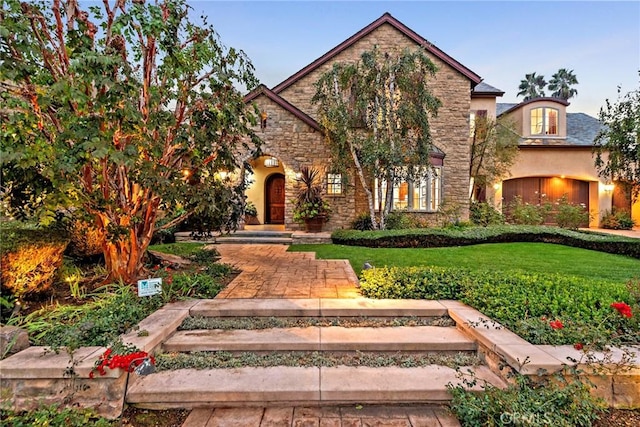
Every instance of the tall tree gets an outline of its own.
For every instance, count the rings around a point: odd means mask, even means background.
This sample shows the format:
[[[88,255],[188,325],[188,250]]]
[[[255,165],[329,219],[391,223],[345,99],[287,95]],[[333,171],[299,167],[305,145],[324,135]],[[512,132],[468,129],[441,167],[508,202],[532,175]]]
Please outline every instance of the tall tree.
[[[55,212],[65,207],[76,207],[75,212],[85,212],[103,234],[102,246],[110,279],[133,283],[142,270],[142,257],[152,237],[161,211],[169,212],[180,206],[187,210],[164,226],[169,227],[185,219],[194,212],[215,209],[226,214],[230,206],[242,202],[242,188],[220,178],[218,170],[232,170],[239,166],[238,149],[251,150],[260,143],[251,130],[256,112],[248,112],[236,84],[251,89],[257,85],[252,65],[243,52],[223,47],[216,33],[203,17],[199,24],[188,21],[189,11],[184,0],[119,0],[91,6],[85,12],[77,0],[52,0],[41,4],[4,0],[0,15],[0,95],[2,102],[0,135],[2,167],[37,175],[46,185],[31,186],[30,192],[45,188],[33,197],[33,210],[43,222],[49,221]]]
[[[612,104],[607,98],[605,106],[601,108],[599,118],[604,126],[597,136],[595,142],[595,151],[596,155],[595,164],[601,177],[607,180],[615,180],[629,188],[634,199],[640,196],[640,89],[629,92],[622,97],[620,88],[618,88],[618,100]]]
[[[473,186],[471,196],[472,200],[477,200],[478,196],[487,185],[508,175],[510,169],[517,157],[520,137],[516,131],[516,125],[503,118],[494,119],[483,115],[475,118],[471,150],[470,175]]]
[[[437,68],[422,49],[406,50],[397,56],[384,53],[375,48],[362,54],[357,63],[335,63],[332,69],[324,73],[316,83],[316,92],[312,102],[317,103],[319,117],[331,150],[334,169],[343,173],[350,170],[355,172],[366,194],[373,229],[385,228],[385,219],[392,207],[393,185],[405,180],[422,178],[432,173],[429,163],[431,149],[430,118],[436,114],[441,102],[432,94],[427,80],[435,74]],[[387,186],[379,185],[377,192],[377,207],[374,184],[375,180]]]
[[[536,75],[536,72],[525,75],[525,79],[520,81],[521,82],[518,88],[519,90],[516,96],[523,96],[525,101],[536,98],[542,97],[546,96],[545,95],[544,89],[547,84],[543,75]]]
[[[549,90],[553,91],[551,96],[563,99],[565,101],[577,95],[578,93],[577,89],[570,87],[579,83],[573,71],[562,68],[557,71],[552,77],[548,85]]]

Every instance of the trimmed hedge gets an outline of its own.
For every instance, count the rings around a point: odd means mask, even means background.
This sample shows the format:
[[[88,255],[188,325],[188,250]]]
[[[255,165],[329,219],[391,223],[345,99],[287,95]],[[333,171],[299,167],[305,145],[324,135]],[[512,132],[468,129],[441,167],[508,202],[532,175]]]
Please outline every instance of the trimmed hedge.
[[[472,245],[486,243],[512,243],[517,242],[550,243],[627,256],[640,259],[640,239],[636,239],[589,232],[573,231],[557,227],[545,226],[506,226],[451,228],[435,228],[373,231],[337,230],[332,235],[333,244],[379,248],[424,248]]]
[[[2,234],[0,241],[1,265],[1,288],[19,298],[29,295],[34,295],[46,293],[53,283],[58,269],[62,264],[64,251],[69,241],[58,232],[44,229],[24,228],[22,224],[4,224],[0,230]]]
[[[590,342],[619,339],[623,342],[640,343],[640,322],[638,318],[638,303],[624,284],[590,280],[565,275],[517,272],[506,275],[500,272],[472,271],[464,269],[433,267],[421,267],[403,268],[392,267],[364,270],[361,274],[360,287],[363,295],[371,298],[448,299],[460,300],[482,312],[534,344],[573,344],[577,342]],[[628,319],[622,317],[610,307],[611,302],[628,302],[636,312],[634,318]],[[560,330],[553,330],[547,321],[556,319],[562,321],[567,327]]]

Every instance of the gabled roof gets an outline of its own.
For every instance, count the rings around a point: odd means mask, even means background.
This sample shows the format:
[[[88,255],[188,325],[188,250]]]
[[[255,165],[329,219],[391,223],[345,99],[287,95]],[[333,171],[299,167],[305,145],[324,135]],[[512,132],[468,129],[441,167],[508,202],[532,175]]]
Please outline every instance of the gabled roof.
[[[484,82],[481,82],[475,86],[472,91],[471,95],[479,97],[494,97],[503,96],[505,92],[488,84]]]
[[[244,99],[245,103],[249,103],[261,95],[263,95],[296,117],[309,126],[318,131],[321,131],[320,125],[312,118],[268,88],[264,85],[260,85],[259,87],[245,96]]]
[[[293,84],[297,81],[318,68],[381,26],[387,24],[391,25],[407,37],[444,62],[465,76],[475,85],[481,82],[481,77],[451,57],[434,45],[409,28],[392,16],[388,12],[316,60],[274,87],[272,92],[279,93]]]

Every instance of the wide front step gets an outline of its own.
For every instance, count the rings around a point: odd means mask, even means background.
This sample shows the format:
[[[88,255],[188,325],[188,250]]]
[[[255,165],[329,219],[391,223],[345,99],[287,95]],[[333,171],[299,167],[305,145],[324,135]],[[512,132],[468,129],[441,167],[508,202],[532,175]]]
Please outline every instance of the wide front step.
[[[207,406],[265,406],[277,404],[318,406],[323,404],[445,402],[452,399],[446,385],[462,383],[456,370],[441,366],[431,365],[426,367],[416,368],[385,367],[381,368],[363,367],[283,367],[194,370],[182,369],[157,373],[138,378],[129,388],[126,399],[128,403],[147,408],[189,408]],[[495,386],[504,387],[506,383],[484,366],[461,368],[461,373],[472,369],[481,384],[484,379]]]
[[[226,299],[201,300],[190,309],[190,316],[215,317],[406,317],[410,316],[423,317],[435,317],[446,316],[448,312],[447,308],[439,301],[427,300],[375,300],[363,298],[353,298],[349,299],[329,298],[324,299],[314,298],[286,299]]]
[[[449,352],[476,351],[476,343],[454,327],[418,326],[381,327],[377,328],[359,327],[332,327],[300,327],[253,330],[201,330],[179,331],[163,343],[163,351],[168,352],[225,351],[386,351]]]
[[[221,244],[274,244],[291,245],[293,241],[291,237],[281,237],[259,236],[240,236],[232,235],[226,236],[216,237],[216,243]]]

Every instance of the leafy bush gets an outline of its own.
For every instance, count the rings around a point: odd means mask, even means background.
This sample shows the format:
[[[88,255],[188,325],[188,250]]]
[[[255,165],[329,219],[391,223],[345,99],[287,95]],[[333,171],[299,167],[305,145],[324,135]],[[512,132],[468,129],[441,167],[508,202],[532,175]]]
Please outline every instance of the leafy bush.
[[[504,226],[476,227],[433,228],[398,230],[367,231],[347,230],[337,230],[332,233],[333,244],[385,248],[426,248],[471,245],[483,243],[502,243],[525,242],[551,243],[628,256],[640,259],[640,240],[626,237],[606,235],[589,232],[582,232],[547,226],[521,226],[505,225]]]
[[[621,318],[609,305],[616,301],[625,301],[637,305],[629,290],[623,284],[595,281],[587,281],[575,277],[551,274],[511,273],[507,275],[501,272],[431,267],[393,268],[364,269],[360,282],[361,290],[364,296],[376,298],[445,299],[460,300],[486,314],[533,344],[573,344],[579,342],[599,342],[617,339],[626,342],[640,342],[640,324],[637,316],[631,319]],[[558,319],[568,327],[554,330],[548,321]]]
[[[391,211],[385,220],[386,229],[391,230],[407,229],[414,228],[415,224],[412,218],[406,212],[402,211]]]
[[[106,419],[97,416],[93,411],[85,409],[68,408],[62,409],[54,405],[49,406],[43,406],[35,410],[29,411],[23,411],[3,410],[1,424],[2,426],[21,427],[43,426],[50,427],[83,427],[89,425],[96,427],[106,427],[114,425],[114,423]]]
[[[605,213],[602,218],[600,224],[601,227],[607,229],[625,230],[629,230],[633,228],[635,224],[629,212],[625,210],[613,209]]]
[[[490,204],[485,202],[473,202],[470,206],[470,220],[474,225],[484,226],[504,224],[504,216]]]
[[[362,213],[358,214],[356,218],[352,221],[351,225],[351,229],[357,230],[361,231],[372,230],[372,226],[371,217],[369,213]]]
[[[463,426],[540,426],[554,426],[563,427],[590,426],[604,408],[604,403],[592,396],[588,385],[575,378],[567,380],[562,377],[536,382],[527,377],[518,375],[515,382],[511,383],[506,389],[501,389],[489,384],[484,385],[484,389],[481,393],[468,391],[467,386],[475,385],[476,380],[467,380],[462,384],[448,387],[452,395],[451,408]]]
[[[87,221],[77,220],[72,220],[66,229],[69,236],[69,244],[66,253],[72,257],[81,258],[90,257],[102,254],[102,242],[104,237],[100,230]]]
[[[510,223],[520,225],[542,225],[551,209],[551,205],[547,203],[540,205],[534,205],[523,202],[522,197],[517,195],[512,202],[508,206],[508,219]]]
[[[162,294],[146,297],[138,297],[134,288],[128,285],[112,285],[104,286],[85,298],[86,303],[78,306],[66,305],[49,306],[24,316],[12,319],[12,324],[25,328],[29,334],[32,344],[57,348],[65,347],[71,349],[87,346],[107,346],[142,320],[167,302],[187,298],[214,298],[222,288],[224,279],[232,272],[232,268],[223,264],[216,264],[216,251],[203,251],[200,244],[167,245],[169,252],[191,253],[192,259],[199,263],[198,272],[188,271],[177,271],[170,268],[163,269],[157,268],[154,274],[163,278]],[[162,250],[162,246],[154,248]]]
[[[30,295],[44,294],[49,290],[63,261],[63,254],[69,241],[58,232],[53,230],[29,228],[17,223],[3,225],[0,242],[1,262],[1,276],[2,288],[20,299]]]
[[[590,217],[589,213],[584,204],[573,204],[568,202],[567,196],[565,193],[558,201],[555,216],[555,222],[561,227],[576,230],[580,227],[588,226]]]

